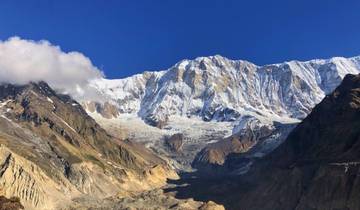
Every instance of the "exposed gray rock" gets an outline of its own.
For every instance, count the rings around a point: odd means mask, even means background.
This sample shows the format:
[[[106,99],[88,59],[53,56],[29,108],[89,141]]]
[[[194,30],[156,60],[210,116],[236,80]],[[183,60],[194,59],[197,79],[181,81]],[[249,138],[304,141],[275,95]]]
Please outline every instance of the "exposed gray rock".
[[[171,150],[175,152],[180,152],[182,149],[184,137],[183,134],[179,133],[173,135],[165,137],[164,142],[165,140],[165,143],[170,149]]]

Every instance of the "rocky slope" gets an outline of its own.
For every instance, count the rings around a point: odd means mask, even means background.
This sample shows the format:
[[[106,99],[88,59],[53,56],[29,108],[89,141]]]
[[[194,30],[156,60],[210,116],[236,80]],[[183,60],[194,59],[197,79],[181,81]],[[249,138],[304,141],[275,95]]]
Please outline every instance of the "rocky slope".
[[[176,210],[226,210],[222,205],[217,204],[212,201],[202,202],[196,201],[192,198],[182,199],[176,199],[173,195],[164,193],[162,189],[154,189],[156,190],[147,191],[136,195],[119,198],[111,198],[105,199],[100,202],[96,201],[87,200],[86,205],[80,200],[81,206],[75,206],[74,209],[81,208],[79,209],[86,208],[93,210],[104,210],[106,205],[106,209],[117,210],[122,210],[126,209],[135,210],[169,210],[167,209]]]
[[[6,197],[17,196],[26,209],[63,209],[71,208],[75,200],[83,200],[86,205],[87,200],[95,201],[114,196],[127,196],[163,186],[168,178],[177,178],[176,173],[168,167],[165,161],[156,156],[139,144],[111,136],[94,121],[85,111],[80,104],[73,100],[69,96],[57,94],[44,82],[19,85],[4,84],[0,86],[0,194]]]
[[[147,146],[157,150],[159,146],[165,137],[177,133],[183,133],[184,137],[183,146],[185,152],[181,155],[176,154],[175,158],[182,169],[188,168],[195,158],[193,165],[213,164],[212,159],[219,165],[231,153],[252,151],[253,147],[257,146],[255,156],[264,155],[281,143],[293,126],[290,125],[300,122],[323,97],[334,89],[348,73],[356,74],[360,72],[360,57],[346,58],[337,57],[329,59],[321,59],[302,62],[296,61],[260,66],[241,60],[232,60],[218,56],[200,57],[193,60],[183,60],[166,71],[154,72],[146,72],[128,78],[116,80],[95,80],[91,85],[103,95],[107,102],[117,107],[120,114],[113,114],[118,119],[127,118],[132,120],[141,119],[147,124],[161,128],[163,130],[145,134],[135,131],[130,134],[137,137],[147,135]],[[167,152],[165,147],[158,153],[173,158],[175,154]],[[95,113],[94,109],[86,109],[90,114]],[[195,129],[190,128],[195,125],[202,124]],[[208,144],[218,142],[205,148]]]

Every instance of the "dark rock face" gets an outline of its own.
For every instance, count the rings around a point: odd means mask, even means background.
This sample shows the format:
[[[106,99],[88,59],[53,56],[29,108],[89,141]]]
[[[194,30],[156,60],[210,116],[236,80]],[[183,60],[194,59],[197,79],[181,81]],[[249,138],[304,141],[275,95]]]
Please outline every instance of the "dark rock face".
[[[211,144],[206,147],[199,153],[195,159],[193,164],[195,167],[200,165],[203,164],[210,164],[223,165],[225,161],[226,156],[231,153],[240,152],[244,152],[248,150],[254,143],[251,139],[241,138],[235,135],[225,139],[213,144]]]
[[[14,197],[10,198],[9,199],[3,196],[0,196],[0,210],[15,210],[24,209],[24,208],[20,202],[19,198]]]
[[[202,117],[203,120],[206,121],[216,120],[217,121],[236,121],[241,116],[239,112],[233,109],[225,107],[221,107],[217,109],[210,109],[205,111],[201,113]]]
[[[292,131],[284,143],[261,162],[246,176],[241,178],[239,184],[244,187],[235,195],[230,195],[228,202],[235,209],[305,209],[360,209],[360,181],[359,177],[360,169],[360,76],[347,75],[340,86],[331,94],[327,96],[320,104],[315,107],[310,115]]]
[[[180,152],[182,148],[183,142],[184,137],[183,134],[179,133],[165,138],[165,143],[169,148],[171,150],[175,152]]]

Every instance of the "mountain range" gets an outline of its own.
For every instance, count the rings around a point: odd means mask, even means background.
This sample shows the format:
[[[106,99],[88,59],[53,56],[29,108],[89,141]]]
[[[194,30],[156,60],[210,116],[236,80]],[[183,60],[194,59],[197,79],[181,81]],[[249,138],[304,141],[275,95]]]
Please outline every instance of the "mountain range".
[[[295,61],[259,66],[247,61],[239,60],[233,60],[217,55],[208,57],[200,57],[193,60],[182,60],[167,70],[155,72],[146,72],[123,79],[113,80],[103,79],[92,81],[91,86],[101,93],[106,100],[98,103],[97,109],[89,109],[91,102],[83,102],[85,109],[100,123],[105,121],[113,127],[117,127],[152,126],[160,129],[147,128],[142,131],[129,128],[131,134],[130,138],[135,138],[162,155],[176,161],[173,165],[181,170],[191,171],[195,168],[213,171],[214,167],[209,167],[223,164],[228,154],[237,153],[252,152],[251,156],[258,157],[265,155],[281,144],[293,127],[308,115],[314,106],[338,86],[346,74],[358,74],[360,70],[360,57],[345,58],[339,57],[328,59],[317,59],[303,62]],[[163,145],[164,139],[178,133],[183,135],[182,145],[183,149],[181,154],[170,151]],[[102,116],[95,116],[90,113],[97,113]]]
[[[123,79],[113,80],[102,79],[93,81],[92,85],[107,98],[116,104],[120,113],[135,113],[145,120],[155,121],[164,120],[170,116],[175,115],[190,117],[198,116],[205,121],[215,120],[220,121],[233,121],[248,113],[257,116],[272,117],[279,120],[296,119],[303,119],[315,105],[327,94],[334,90],[345,75],[350,73],[355,74],[359,72],[360,57],[346,58],[337,57],[324,60],[314,60],[303,62],[293,61],[262,66],[258,66],[250,62],[239,60],[231,60],[218,55],[207,57],[200,57],[193,60],[182,60],[166,71],[148,72]]]
[[[93,100],[80,99],[52,88],[44,81],[36,81],[25,84],[0,84],[0,189],[1,203],[18,208],[35,209],[212,209],[225,209],[219,203],[230,209],[357,209],[359,205],[357,199],[358,141],[359,76],[353,76],[360,73],[360,57],[321,59],[302,62],[296,61],[260,66],[241,60],[234,61],[217,55],[181,61],[165,71],[147,72],[122,79],[95,79],[88,84],[100,97]]]

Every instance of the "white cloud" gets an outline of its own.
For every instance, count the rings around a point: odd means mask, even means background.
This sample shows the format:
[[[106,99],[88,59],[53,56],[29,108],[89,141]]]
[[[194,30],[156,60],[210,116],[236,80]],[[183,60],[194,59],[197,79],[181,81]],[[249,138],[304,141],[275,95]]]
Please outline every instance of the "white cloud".
[[[45,40],[37,41],[29,40],[25,40],[18,37],[12,37],[5,41],[0,41],[0,82],[4,83],[25,84],[30,82],[45,81],[52,87],[57,90],[69,94],[78,99],[85,99],[91,97],[96,97],[96,92],[88,85],[91,80],[104,77],[104,74],[96,67],[92,63],[89,58],[78,52],[63,52],[59,46],[55,46]]]

